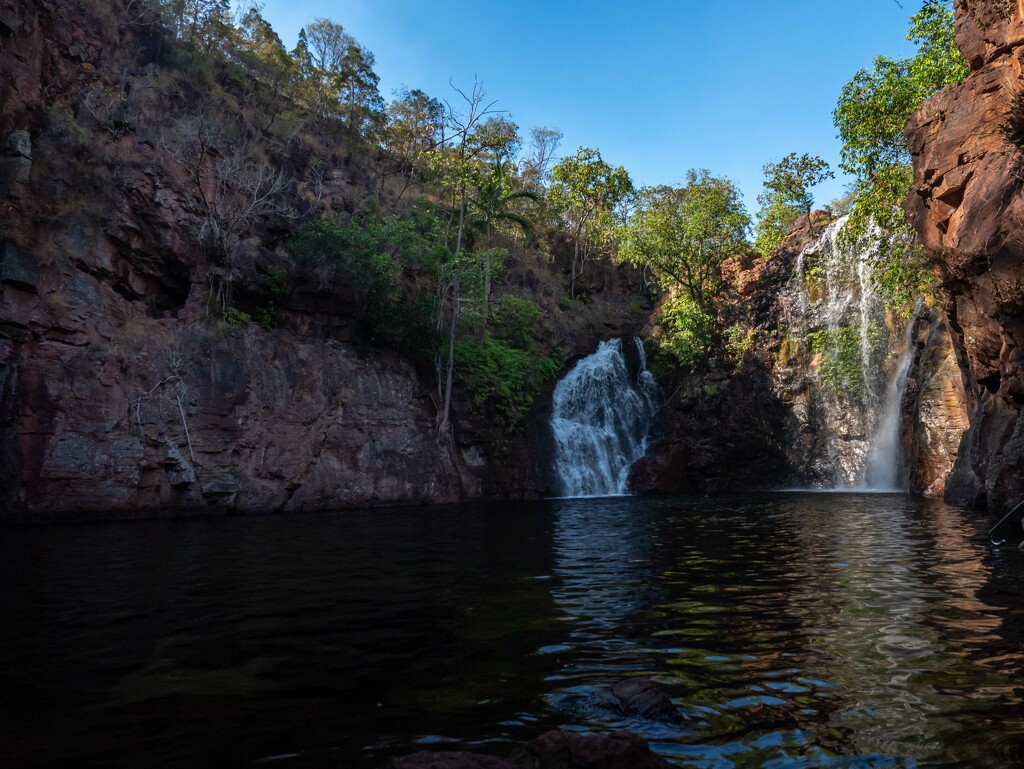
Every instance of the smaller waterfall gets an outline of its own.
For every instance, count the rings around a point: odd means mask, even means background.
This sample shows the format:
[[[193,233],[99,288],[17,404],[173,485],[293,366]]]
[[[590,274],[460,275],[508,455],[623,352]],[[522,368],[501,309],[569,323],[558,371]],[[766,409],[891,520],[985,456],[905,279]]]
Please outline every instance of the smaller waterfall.
[[[915,351],[913,336],[917,318],[921,305],[920,301],[907,327],[904,342],[904,348],[895,371],[887,384],[883,410],[870,444],[865,471],[865,487],[870,490],[887,491],[907,491],[906,471],[901,450],[901,407]]]
[[[625,495],[628,491],[629,468],[646,453],[652,418],[657,410],[660,393],[655,377],[647,368],[645,351],[641,339],[635,339],[638,359],[638,374],[631,376],[620,338],[601,342],[595,353],[581,360],[556,386],[553,397],[552,428],[555,440],[555,466],[562,485],[561,494],[571,497]]]

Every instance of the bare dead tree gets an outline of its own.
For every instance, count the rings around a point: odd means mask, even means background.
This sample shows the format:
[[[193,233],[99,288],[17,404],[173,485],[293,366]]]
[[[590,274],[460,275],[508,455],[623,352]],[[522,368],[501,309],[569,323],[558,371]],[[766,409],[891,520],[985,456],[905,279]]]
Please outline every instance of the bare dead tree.
[[[215,297],[223,313],[231,305],[233,283],[237,278],[237,253],[241,242],[257,223],[295,217],[288,194],[292,184],[281,171],[274,168],[256,144],[233,133],[219,116],[207,112],[198,116],[185,118],[179,122],[170,141],[171,156],[187,171],[203,213],[197,239],[209,250],[211,258],[211,298]]]

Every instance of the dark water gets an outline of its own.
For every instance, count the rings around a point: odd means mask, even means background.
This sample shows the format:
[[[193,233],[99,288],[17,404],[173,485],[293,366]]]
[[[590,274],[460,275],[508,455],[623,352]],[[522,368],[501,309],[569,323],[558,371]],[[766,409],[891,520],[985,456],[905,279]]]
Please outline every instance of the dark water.
[[[714,499],[568,501],[529,506],[366,512],[318,516],[219,519],[0,529],[0,767],[376,767],[388,757],[422,749],[469,748],[502,756],[510,744],[554,727],[600,730],[623,726],[642,732],[671,762],[693,767],[1007,767],[1024,765],[1024,553],[992,550],[978,535],[985,521],[941,504],[883,495],[773,495]],[[573,699],[631,675],[653,675],[689,719],[680,727],[573,712]]]

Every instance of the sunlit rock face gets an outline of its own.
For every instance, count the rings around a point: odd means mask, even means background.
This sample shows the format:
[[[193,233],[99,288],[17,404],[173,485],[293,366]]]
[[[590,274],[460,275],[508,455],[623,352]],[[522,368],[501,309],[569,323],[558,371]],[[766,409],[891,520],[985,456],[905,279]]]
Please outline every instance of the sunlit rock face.
[[[745,307],[758,339],[739,365],[722,360],[672,386],[669,403],[663,413],[665,438],[636,469],[640,486],[662,491],[709,491],[759,488],[870,489],[940,494],[955,459],[966,420],[959,372],[953,361],[950,337],[940,313],[922,302],[909,316],[889,312],[870,281],[869,253],[864,247],[843,245],[838,236],[844,220],[830,222],[821,214],[811,230],[805,218],[798,222],[785,246],[770,259],[735,260],[726,266],[726,279],[735,305]]]
[[[1020,183],[1021,153],[1004,139],[1001,129],[1010,113],[1012,98],[1024,85],[1024,20],[1018,3],[1000,0],[957,1],[957,41],[971,68],[969,78],[926,101],[905,126],[914,157],[915,181],[905,208],[929,251],[940,281],[955,357],[963,373],[971,425],[954,472],[946,487],[946,499],[998,508],[1014,503],[1024,492],[1024,348],[1024,199]]]

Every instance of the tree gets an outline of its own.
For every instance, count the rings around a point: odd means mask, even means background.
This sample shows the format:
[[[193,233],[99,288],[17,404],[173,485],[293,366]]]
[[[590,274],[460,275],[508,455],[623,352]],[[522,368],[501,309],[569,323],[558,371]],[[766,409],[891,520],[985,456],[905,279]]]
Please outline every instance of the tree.
[[[964,79],[969,71],[955,43],[953,10],[948,0],[930,0],[911,18],[907,39],[919,45],[916,55],[908,59],[875,58],[872,69],[861,69],[844,85],[833,117],[842,143],[841,168],[855,177],[851,215],[840,236],[851,243],[866,238],[872,241],[876,256],[872,278],[898,303],[904,303],[919,292],[924,266],[919,252],[911,247],[914,235],[901,204],[911,189],[912,175],[910,152],[903,131],[904,124],[922,102],[946,86]],[[873,236],[871,222],[878,228]]]
[[[574,249],[570,281],[570,297],[575,299],[575,281],[580,276],[593,248],[605,246],[611,239],[615,224],[614,213],[617,205],[634,190],[628,172],[621,166],[613,168],[603,160],[599,150],[580,146],[575,155],[564,159],[552,169],[552,184],[549,195],[550,204],[561,212],[574,239]]]
[[[542,127],[532,129],[529,151],[523,163],[522,174],[528,186],[538,190],[545,189],[550,181],[550,174],[555,154],[563,137],[563,133],[557,129]]]
[[[233,283],[237,276],[237,255],[240,244],[259,222],[279,221],[293,217],[288,194],[292,185],[282,172],[274,167],[257,144],[245,136],[233,133],[226,127],[232,124],[218,113],[207,110],[198,115],[181,119],[168,139],[169,155],[187,172],[191,186],[201,206],[202,217],[197,236],[210,256],[211,299],[216,299],[222,313],[226,314],[232,303]]]
[[[726,258],[748,248],[746,236],[750,222],[738,190],[731,180],[713,176],[705,169],[688,171],[683,187],[660,187],[642,191],[639,208],[622,231],[619,257],[630,263],[651,268],[663,286],[683,288],[702,313],[712,310],[712,300],[721,287],[720,265]]]
[[[402,172],[405,182],[400,198],[423,170],[427,153],[442,145],[445,139],[445,105],[420,90],[404,88],[396,93],[396,97],[387,108],[387,124],[384,135],[384,146],[387,153],[389,168],[382,172],[381,185],[387,173]]]
[[[806,215],[813,235],[813,224],[810,219],[814,201],[811,188],[834,176],[827,163],[819,157],[806,154],[799,156],[795,153],[791,153],[778,162],[766,164],[763,168],[765,193],[758,198],[761,208],[757,215],[755,248],[764,256],[769,256],[786,235],[797,215]]]
[[[242,17],[238,29],[239,50],[237,54],[247,68],[259,79],[265,82],[275,91],[279,91],[284,84],[294,79],[298,73],[296,62],[286,51],[279,36],[262,16],[260,5],[252,5]]]
[[[437,285],[437,329],[439,337],[447,325],[447,341],[444,349],[439,349],[436,361],[438,392],[441,403],[437,427],[439,435],[450,437],[450,414],[454,372],[456,335],[463,302],[462,283],[480,275],[480,259],[465,250],[471,185],[478,168],[477,156],[486,150],[496,151],[483,137],[496,135],[495,131],[480,132],[487,116],[494,114],[494,101],[487,102],[482,83],[476,80],[469,94],[453,86],[465,103],[461,111],[447,104],[447,122],[454,147],[450,149],[443,145],[432,154],[432,163],[442,192],[452,198],[453,217],[455,221],[455,239],[450,259],[440,266]],[[503,132],[506,141],[510,140],[507,132]]]
[[[374,55],[358,44],[352,36],[345,32],[343,26],[324,18],[318,18],[300,31],[293,56],[303,79],[305,97],[311,109],[321,122],[334,118],[340,119],[351,137],[372,135],[384,120],[384,106],[378,90],[378,78],[373,71]]]
[[[217,48],[229,35],[231,28],[231,14],[229,0],[159,0],[159,5],[168,21],[172,31],[179,40],[198,46],[208,53]]]

